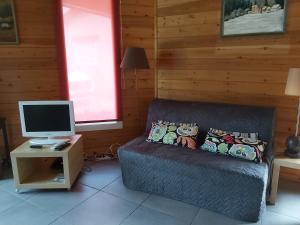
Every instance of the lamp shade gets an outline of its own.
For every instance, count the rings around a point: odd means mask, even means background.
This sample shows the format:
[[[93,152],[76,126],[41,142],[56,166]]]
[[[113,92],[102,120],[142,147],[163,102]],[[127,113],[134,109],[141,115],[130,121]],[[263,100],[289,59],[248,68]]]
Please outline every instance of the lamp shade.
[[[291,68],[289,71],[288,79],[287,82],[285,92],[286,95],[296,96],[300,96],[300,68]]]
[[[125,50],[125,53],[120,67],[123,69],[149,69],[149,65],[144,48],[142,48],[130,47]]]

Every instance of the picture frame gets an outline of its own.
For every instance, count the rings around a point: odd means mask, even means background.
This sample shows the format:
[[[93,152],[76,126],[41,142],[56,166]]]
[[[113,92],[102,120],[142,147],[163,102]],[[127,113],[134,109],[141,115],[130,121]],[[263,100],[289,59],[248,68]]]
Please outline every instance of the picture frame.
[[[0,44],[4,45],[11,44],[19,44],[19,39],[17,25],[14,1],[12,0],[0,0]]]
[[[222,0],[221,31],[221,37],[246,36],[262,35],[277,34],[282,34],[286,32],[286,28],[288,9],[288,0]]]

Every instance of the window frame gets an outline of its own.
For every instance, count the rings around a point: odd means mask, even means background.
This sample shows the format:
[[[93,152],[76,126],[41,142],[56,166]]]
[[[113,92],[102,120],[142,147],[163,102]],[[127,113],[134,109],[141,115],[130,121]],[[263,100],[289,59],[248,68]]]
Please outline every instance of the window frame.
[[[111,0],[112,2],[113,15],[112,19],[113,23],[114,53],[115,63],[114,67],[115,67],[116,93],[116,103],[117,117],[116,119],[98,120],[93,120],[76,122],[77,130],[89,131],[89,126],[93,130],[122,129],[123,125],[122,121],[121,102],[121,71],[120,67],[121,57],[121,48],[120,37],[121,33],[120,18],[120,0]],[[63,16],[63,0],[56,0],[56,16],[57,38],[57,49],[58,57],[60,88],[60,95],[63,100],[70,100],[68,79],[67,60],[65,41],[64,29]],[[117,126],[114,124],[118,124]],[[109,125],[112,124],[112,126]]]

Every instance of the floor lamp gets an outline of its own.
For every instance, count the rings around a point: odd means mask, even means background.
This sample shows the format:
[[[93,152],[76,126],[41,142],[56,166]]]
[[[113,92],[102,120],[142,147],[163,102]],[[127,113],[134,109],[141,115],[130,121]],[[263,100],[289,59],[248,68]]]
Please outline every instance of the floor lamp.
[[[300,108],[300,68],[291,68],[289,71],[288,79],[287,81],[285,93],[287,95],[293,96],[297,96],[299,98],[298,102],[297,123],[296,122],[295,136],[292,136],[287,139],[287,148],[285,152],[286,155],[293,158],[300,158],[300,137],[298,137],[299,126]]]
[[[120,67],[123,71],[122,76],[122,84],[124,81],[124,70],[127,69],[134,69],[135,73],[135,86],[137,90],[137,77],[136,70],[139,69],[149,69],[149,65],[144,48],[130,47],[128,48],[126,48],[124,56],[121,63]]]

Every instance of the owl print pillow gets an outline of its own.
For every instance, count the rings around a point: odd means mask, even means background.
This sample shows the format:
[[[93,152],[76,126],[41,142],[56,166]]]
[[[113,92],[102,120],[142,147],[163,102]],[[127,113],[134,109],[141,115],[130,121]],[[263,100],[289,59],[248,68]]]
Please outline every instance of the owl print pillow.
[[[164,121],[157,121],[159,122],[154,122],[153,121],[151,130],[147,139],[148,142],[151,142],[172,145],[181,146],[186,147],[190,149],[195,150],[197,149],[197,139],[199,132],[199,128],[197,124],[193,123],[175,123]]]

